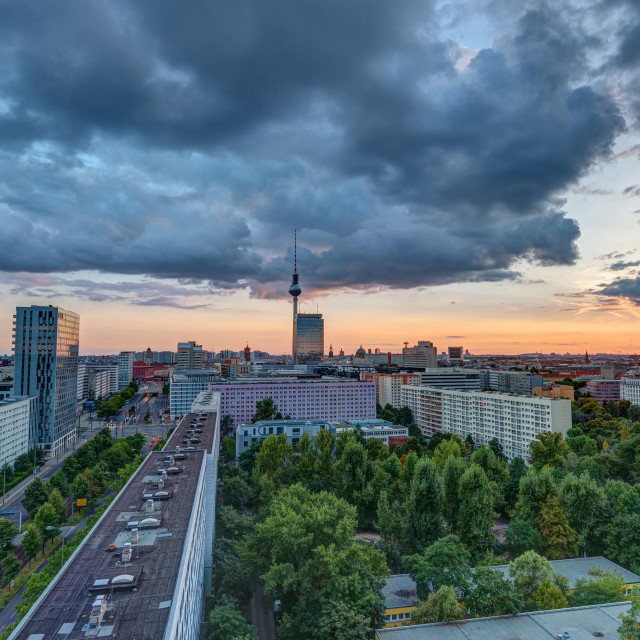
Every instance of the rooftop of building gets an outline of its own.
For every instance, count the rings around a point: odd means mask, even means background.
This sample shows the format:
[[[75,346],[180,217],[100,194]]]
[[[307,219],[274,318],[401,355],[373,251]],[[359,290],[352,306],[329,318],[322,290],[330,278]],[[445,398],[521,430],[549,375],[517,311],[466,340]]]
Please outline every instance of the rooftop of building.
[[[441,387],[432,386],[428,385],[401,385],[405,388],[415,390],[428,389],[438,393],[446,392],[460,394],[488,396],[497,396],[505,398],[509,397],[521,400],[527,400],[547,402],[569,402],[564,398],[549,397],[529,395],[528,393],[506,392],[502,391],[465,389]]]
[[[89,637],[114,638],[159,639],[163,637],[168,620],[197,488],[203,466],[205,451],[212,451],[217,414],[205,414],[204,420],[191,413],[186,415],[172,435],[165,450],[150,453],[43,594],[12,637],[27,640],[63,637],[67,640],[79,640]],[[100,630],[88,630],[89,617],[100,594],[107,596],[108,604]],[[161,471],[176,466],[180,472],[168,474],[163,487],[159,486]],[[132,557],[125,564],[121,553],[127,543],[131,543]],[[139,538],[137,543],[131,539],[131,531],[136,522]],[[146,509],[149,499],[153,500],[153,511]],[[199,441],[190,443],[190,434]],[[184,458],[168,458],[182,453]]]
[[[276,427],[280,426],[284,427],[311,426],[330,427],[330,423],[328,421],[321,419],[277,419],[273,420],[260,420],[250,424],[242,424],[238,427],[254,427],[258,428],[267,427]]]
[[[434,623],[375,630],[378,640],[555,640],[562,638],[573,640],[592,640],[597,637],[606,640],[617,640],[620,623],[618,616],[628,611],[630,602],[522,613],[515,615],[468,619],[445,623]]]
[[[385,601],[385,609],[415,606],[418,600],[416,583],[409,574],[395,574],[388,577],[382,590]]]
[[[30,398],[30,396],[9,396],[0,400],[0,409],[8,406],[12,406],[21,402],[28,401]]]
[[[214,383],[215,385],[236,386],[243,386],[263,384],[268,385],[278,385],[309,384],[332,383],[346,384],[369,385],[373,388],[374,382],[365,382],[352,378],[324,376],[323,377],[286,379],[280,379],[274,380],[269,377],[243,378],[241,380],[223,379]]]

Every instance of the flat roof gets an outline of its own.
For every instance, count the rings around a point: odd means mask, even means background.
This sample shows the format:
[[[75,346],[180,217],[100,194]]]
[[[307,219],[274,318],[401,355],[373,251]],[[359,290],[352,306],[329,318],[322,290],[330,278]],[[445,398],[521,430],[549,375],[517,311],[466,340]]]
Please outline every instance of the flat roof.
[[[515,615],[460,620],[447,623],[436,623],[375,630],[378,640],[548,640],[557,640],[558,634],[568,632],[571,640],[592,640],[598,638],[605,640],[618,640],[619,615],[629,609],[631,603],[627,602],[544,611],[523,613]]]
[[[63,634],[65,640],[78,640],[89,637],[158,639],[163,637],[168,620],[197,488],[206,452],[212,451],[217,413],[206,413],[201,434],[197,434],[201,442],[193,445],[196,449],[186,451],[182,441],[197,421],[197,414],[188,413],[183,419],[172,435],[165,450],[150,453],[85,539],[23,625],[15,638],[28,640],[32,637],[55,638]],[[164,488],[170,495],[169,499],[155,500],[153,513],[144,511],[146,495],[158,492],[159,470],[171,466],[164,459],[179,445],[186,458],[174,461],[181,473],[167,476]],[[86,629],[93,604],[100,593],[108,595],[108,607],[98,634]],[[139,542],[132,542],[132,559],[124,565],[122,561],[122,548],[130,539],[132,522],[138,522]],[[135,591],[112,580],[123,575],[133,576]],[[156,518],[158,527],[146,528],[140,526],[145,518]],[[109,544],[116,545],[116,551],[108,552]]]
[[[385,601],[385,608],[390,609],[404,607],[412,607],[416,605],[418,600],[416,584],[409,574],[396,574],[388,577],[382,591]]]

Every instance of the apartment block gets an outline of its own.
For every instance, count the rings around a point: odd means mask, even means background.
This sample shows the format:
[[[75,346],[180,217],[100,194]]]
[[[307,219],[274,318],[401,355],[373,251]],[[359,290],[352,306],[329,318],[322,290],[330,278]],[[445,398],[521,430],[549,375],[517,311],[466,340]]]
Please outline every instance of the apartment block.
[[[122,390],[126,388],[133,379],[133,373],[134,353],[130,351],[124,351],[119,354],[118,359],[117,382],[117,386],[118,390]]]
[[[492,392],[469,391],[407,385],[402,387],[402,401],[412,410],[415,421],[427,437],[437,433],[457,433],[463,440],[469,434],[477,444],[487,444],[493,438],[497,438],[508,458],[520,457],[530,461],[530,443],[538,434],[550,431],[565,434],[571,426],[571,404],[569,400]]]
[[[183,369],[175,372],[170,379],[170,415],[172,419],[186,415],[191,409],[192,405],[198,394],[204,391],[208,391],[211,384],[219,379],[219,375],[216,371],[203,369]]]
[[[220,392],[221,400],[220,410],[221,416],[231,415],[234,425],[249,423],[256,412],[256,403],[266,398],[272,398],[279,412],[285,417],[301,420],[364,420],[376,418],[376,389],[374,383],[349,380],[318,379],[305,381],[277,381],[249,380],[241,382],[218,382],[210,385],[210,390]]]
[[[606,380],[597,379],[588,381],[585,390],[602,405],[603,403],[608,401],[617,402],[620,400],[620,390],[621,384],[619,379],[615,380]]]
[[[421,385],[442,388],[476,390],[481,390],[484,386],[484,375],[481,371],[458,368],[441,368],[433,367],[419,373]]]
[[[199,369],[204,367],[206,363],[208,355],[206,350],[203,350],[202,345],[198,345],[195,341],[178,342],[175,366],[176,369]]]
[[[35,433],[35,426],[37,402],[35,397],[10,397],[0,400],[0,466],[12,465],[17,457],[27,452],[33,444]]]
[[[508,393],[519,393],[532,394],[534,387],[540,387],[544,384],[542,376],[525,371],[489,370],[487,373],[486,386],[493,390]]]

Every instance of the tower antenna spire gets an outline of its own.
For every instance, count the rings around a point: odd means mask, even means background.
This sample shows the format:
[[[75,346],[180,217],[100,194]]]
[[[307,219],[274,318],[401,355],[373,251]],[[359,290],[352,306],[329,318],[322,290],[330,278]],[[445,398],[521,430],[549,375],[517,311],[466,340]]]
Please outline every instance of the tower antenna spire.
[[[297,229],[294,229],[294,273],[297,273]]]

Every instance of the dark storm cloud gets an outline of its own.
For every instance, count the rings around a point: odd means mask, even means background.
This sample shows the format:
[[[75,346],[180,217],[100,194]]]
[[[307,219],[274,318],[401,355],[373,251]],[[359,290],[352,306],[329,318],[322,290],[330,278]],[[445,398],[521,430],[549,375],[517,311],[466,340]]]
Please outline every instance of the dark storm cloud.
[[[640,266],[640,260],[635,261],[619,261],[614,263],[609,266],[609,269],[613,271],[621,271],[628,268]]]
[[[257,296],[282,295],[292,265],[291,230],[298,227],[303,289],[416,287],[462,281],[494,281],[519,278],[513,266],[523,259],[542,265],[571,264],[577,257],[578,223],[566,217],[557,195],[572,187],[593,165],[611,157],[613,142],[626,125],[613,98],[589,84],[588,39],[577,24],[546,4],[522,14],[514,27],[460,68],[460,46],[442,36],[430,1],[383,2],[330,0],[302,5],[296,0],[217,2],[42,2],[5,2],[0,28],[0,206],[4,244],[14,250],[0,254],[0,270],[34,272],[92,270],[208,282],[215,290],[249,286]],[[189,305],[172,292],[149,293],[143,304]],[[122,295],[104,288],[94,295]],[[80,285],[76,295],[88,295]]]
[[[599,286],[595,292],[599,295],[610,297],[627,299],[635,304],[640,306],[640,274],[634,278],[619,278],[609,283],[604,283]]]

